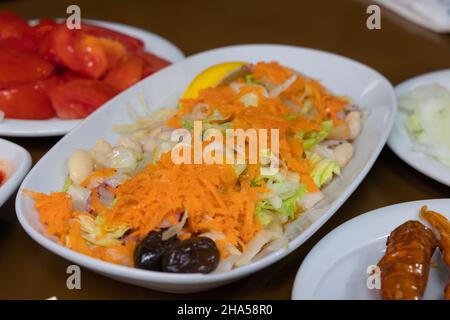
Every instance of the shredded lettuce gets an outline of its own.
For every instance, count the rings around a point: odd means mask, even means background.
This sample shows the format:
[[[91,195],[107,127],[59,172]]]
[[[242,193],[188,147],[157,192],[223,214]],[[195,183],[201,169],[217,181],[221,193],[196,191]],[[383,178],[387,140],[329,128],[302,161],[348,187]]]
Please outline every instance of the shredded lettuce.
[[[245,80],[247,84],[256,84],[260,85],[262,82],[259,80],[255,80],[254,76],[253,74],[249,74],[245,76]]]
[[[67,192],[69,190],[70,186],[72,186],[73,183],[70,177],[67,177],[65,181],[64,182],[62,190],[63,192]]]
[[[194,120],[191,118],[183,118],[181,121],[181,125],[186,129],[190,131],[192,131],[194,128]]]
[[[297,119],[298,118],[294,115],[291,114],[287,116],[287,119],[292,121]]]
[[[246,106],[244,107],[257,107],[258,105],[259,99],[258,95],[252,92],[250,92],[246,94],[242,96],[241,96],[239,100]]]
[[[258,184],[257,180],[255,179],[253,180],[251,180],[251,187],[261,187],[261,184]]]
[[[262,207],[257,205],[256,209],[255,210],[255,214],[261,224],[261,225],[265,226],[271,223],[273,219],[273,216],[268,211],[263,209]]]
[[[96,245],[106,247],[117,245],[121,243],[120,238],[131,228],[125,225],[109,226],[105,226],[105,220],[101,214],[97,215],[94,220],[92,216],[84,214],[85,215],[79,215],[78,219],[80,223],[82,235],[83,239],[84,239],[90,243]]]
[[[252,74],[248,74],[247,76],[246,74],[245,80],[247,84],[251,84],[254,83],[254,75]]]
[[[302,116],[303,115],[306,115],[311,109],[313,106],[313,102],[310,100],[306,100],[304,103],[303,107],[301,111]]]
[[[261,201],[257,202],[256,213],[262,224],[266,223],[270,220],[267,215],[267,211],[279,214],[287,218],[293,218],[295,213],[298,209],[297,202],[303,198],[307,191],[306,185],[301,184],[298,175],[292,174],[284,174],[280,172],[270,177],[260,177],[256,180],[266,179],[266,187],[270,190],[269,196]]]
[[[311,172],[311,176],[314,182],[319,188],[330,181],[334,174],[339,175],[340,173],[340,169],[339,164],[335,160],[327,158],[323,158],[316,153],[312,152],[307,153],[308,160],[314,168]]]
[[[298,209],[297,202],[302,199],[305,194],[306,194],[307,190],[306,186],[302,185],[297,188],[292,196],[283,200],[282,201],[281,207],[277,208],[272,205],[269,201],[264,201],[257,204],[257,208],[260,207],[262,211],[263,209],[273,211],[283,215],[289,218],[293,218],[295,213]]]
[[[225,119],[220,113],[218,110],[214,110],[213,114],[202,121],[202,128],[203,132],[207,130],[212,128],[217,129],[223,132],[227,129],[232,128],[232,126],[230,122],[222,123],[215,123],[215,121],[219,120],[223,120]],[[185,116],[181,121],[181,125],[186,129],[190,131],[194,130],[194,119],[188,116]]]
[[[333,125],[333,121],[331,120],[326,120],[321,123],[322,127],[322,130],[318,132],[314,132],[306,134],[297,132],[295,136],[297,138],[302,138],[303,140],[303,147],[306,151],[322,141],[328,136],[332,129]]]

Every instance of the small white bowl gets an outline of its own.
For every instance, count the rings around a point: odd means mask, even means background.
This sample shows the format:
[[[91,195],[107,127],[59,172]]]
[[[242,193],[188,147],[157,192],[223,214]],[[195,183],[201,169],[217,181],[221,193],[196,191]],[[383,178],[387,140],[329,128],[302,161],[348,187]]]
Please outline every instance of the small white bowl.
[[[370,169],[385,143],[392,124],[397,106],[394,92],[390,83],[381,75],[365,65],[341,56],[316,50],[296,47],[276,45],[241,45],[212,50],[192,56],[163,70],[132,87],[108,102],[62,139],[43,157],[26,178],[21,188],[43,192],[60,191],[67,173],[66,164],[68,156],[77,148],[90,148],[97,138],[102,138],[114,143],[119,137],[112,132],[112,125],[131,122],[126,109],[127,104],[136,105],[142,95],[153,109],[175,105],[187,85],[195,76],[208,67],[215,64],[228,61],[245,61],[252,62],[276,60],[309,76],[317,79],[336,94],[346,94],[353,98],[357,104],[368,110],[361,134],[355,142],[355,156],[345,169],[340,177],[336,179],[324,190],[325,198],[313,209],[302,215],[297,233],[291,240],[287,249],[277,251],[259,260],[228,272],[207,274],[175,274],[147,271],[111,264],[73,251],[44,237],[44,228],[39,221],[37,213],[31,200],[20,191],[17,197],[16,209],[19,220],[26,232],[41,245],[55,253],[75,263],[105,275],[122,281],[157,290],[171,292],[193,292],[209,289],[237,280],[272,264],[279,260],[297,248],[325,223],[354,191]]]
[[[414,144],[407,132],[405,125],[405,121],[407,117],[406,112],[398,110],[392,131],[389,137],[388,144],[395,154],[412,167],[418,171],[437,181],[450,187],[450,168],[429,155],[414,150]],[[402,83],[395,87],[395,91],[398,96],[405,94],[420,86],[432,84],[439,84],[445,86],[450,90],[450,69],[446,69],[425,74],[412,78]]]
[[[0,138],[0,170],[6,172],[6,180],[0,187],[0,208],[4,203],[14,192],[22,181],[24,177],[31,167],[31,156],[25,149],[9,141]]]

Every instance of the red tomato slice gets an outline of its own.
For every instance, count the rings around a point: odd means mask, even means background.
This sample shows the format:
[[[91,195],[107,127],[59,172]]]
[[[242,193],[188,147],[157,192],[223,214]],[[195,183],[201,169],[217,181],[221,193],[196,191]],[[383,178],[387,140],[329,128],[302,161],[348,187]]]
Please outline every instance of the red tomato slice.
[[[61,85],[50,91],[50,98],[58,117],[62,119],[72,119],[85,118],[90,114],[115,95],[117,94],[117,90],[105,83],[97,80],[80,79],[78,80],[73,80]]]
[[[74,72],[66,69],[59,73],[58,75],[61,83],[65,83],[73,80],[86,79],[86,78],[77,73]]]
[[[29,52],[36,52],[38,48],[38,42],[34,38],[31,33],[31,29],[28,25],[26,21],[21,18],[10,12],[0,12],[0,43],[6,46]]]
[[[87,35],[79,30],[69,30],[64,24],[60,24],[53,29],[49,35],[48,44],[48,56],[54,61],[65,66],[71,70],[79,73],[90,78],[97,79],[101,77],[106,71],[108,67],[108,62],[106,54],[100,41],[96,37]]]
[[[108,65],[109,69],[115,67],[126,54],[127,50],[123,44],[117,41],[106,38],[97,38],[101,45],[104,51],[108,61]]]
[[[38,50],[38,46],[37,42],[31,37],[27,36],[23,38],[9,38],[1,40],[0,41],[0,45],[6,47],[11,48],[30,53],[36,53]]]
[[[30,32],[34,38],[40,41],[41,40],[47,36],[58,24],[57,22],[51,19],[42,19],[35,25],[30,28]]]
[[[35,84],[30,84],[8,89],[0,90],[0,110],[4,112],[6,118],[37,120],[49,119],[55,116],[55,112],[51,105],[48,95],[43,91],[35,87]]]
[[[123,44],[127,49],[132,51],[144,49],[144,45],[143,41],[137,38],[124,34],[120,32],[109,29],[102,27],[83,23],[81,29],[85,33],[99,37],[105,38],[117,41]]]
[[[136,55],[132,55],[125,58],[123,62],[109,72],[106,76],[104,80],[107,83],[119,90],[122,91],[129,87],[135,83],[142,79],[144,62],[142,58]]]
[[[0,88],[15,86],[48,78],[54,72],[54,66],[41,57],[2,45],[0,48]]]
[[[137,54],[140,56],[144,59],[144,64],[143,77],[145,77],[167,66],[171,64],[172,63],[158,56],[148,52],[147,52],[142,51]]]
[[[21,38],[29,31],[29,27],[26,21],[18,16],[11,12],[5,11],[0,11],[0,39],[15,38]]]
[[[61,76],[56,75],[52,75],[52,76],[44,80],[39,81],[34,84],[34,88],[37,90],[42,92],[48,95],[51,90],[64,83],[64,81],[61,77]]]

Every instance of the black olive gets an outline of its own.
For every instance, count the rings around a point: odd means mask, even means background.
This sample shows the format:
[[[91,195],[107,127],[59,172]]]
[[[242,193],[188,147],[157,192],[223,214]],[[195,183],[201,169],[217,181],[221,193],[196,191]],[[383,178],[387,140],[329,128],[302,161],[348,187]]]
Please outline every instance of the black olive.
[[[176,236],[163,241],[162,238],[163,231],[153,231],[148,234],[136,247],[134,253],[134,257],[135,267],[148,270],[158,271],[162,271],[162,258],[166,251],[178,241],[179,241]]]
[[[171,247],[163,256],[163,271],[175,273],[210,273],[217,267],[220,257],[217,247],[214,241],[206,237],[191,237],[193,238],[178,242]]]

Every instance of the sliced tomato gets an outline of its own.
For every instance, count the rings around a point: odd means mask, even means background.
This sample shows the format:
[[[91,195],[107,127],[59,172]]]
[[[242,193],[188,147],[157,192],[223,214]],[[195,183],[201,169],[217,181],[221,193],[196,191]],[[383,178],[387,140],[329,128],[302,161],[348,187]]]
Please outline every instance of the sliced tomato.
[[[75,71],[67,70],[68,69],[60,71],[58,75],[61,82],[61,83],[65,83],[73,80],[86,79],[86,77],[84,77],[79,74],[74,72]]]
[[[53,29],[49,35],[47,56],[55,62],[63,65],[73,71],[77,72],[90,78],[97,79],[101,77],[105,73],[108,68],[108,63],[107,56],[100,41],[96,37],[87,35],[79,30],[69,30],[64,24],[60,24]]]
[[[142,51],[138,53],[136,53],[144,59],[144,62],[143,77],[145,77],[171,64],[172,63],[158,56],[148,52]]]
[[[111,86],[103,82],[97,80],[81,79],[73,80],[61,85],[50,91],[50,99],[58,117],[62,119],[72,119],[85,118],[90,114],[115,95],[117,94],[117,90]]]
[[[109,29],[102,27],[89,24],[83,23],[81,27],[81,30],[86,33],[92,35],[117,41],[121,43],[129,50],[133,51],[137,50],[141,50],[145,47],[143,41],[137,38],[124,34],[120,32]]]
[[[4,45],[0,45],[0,88],[10,87],[45,79],[49,77],[54,72],[54,66],[44,59],[36,55],[24,52],[23,51],[8,47]]]
[[[34,83],[34,87],[35,89],[44,93],[48,95],[50,91],[57,87],[65,82],[59,75],[54,75],[44,80],[36,81],[38,82]]]
[[[37,40],[33,37],[31,33],[31,29],[28,25],[26,21],[21,18],[10,12],[0,12],[0,43],[5,46],[14,48],[32,53],[37,52],[38,46]]]
[[[104,81],[114,87],[120,91],[124,90],[132,85],[142,79],[143,75],[143,71],[144,61],[140,56],[134,55],[130,55],[123,60],[120,64],[109,72],[105,77]]]
[[[27,37],[23,38],[9,38],[1,40],[0,41],[0,45],[6,47],[11,48],[30,53],[36,53],[38,50],[38,45],[36,41],[32,38],[30,37]]]
[[[30,27],[30,32],[34,38],[40,41],[48,35],[58,24],[57,22],[51,19],[42,19],[35,25]]]
[[[124,57],[127,53],[127,50],[123,44],[117,41],[105,38],[97,38],[104,51],[108,61],[108,68],[110,69],[116,66]]]
[[[6,11],[0,11],[0,39],[15,38],[21,38],[28,32],[30,28],[25,20],[19,17],[13,13]]]
[[[0,90],[0,110],[4,112],[6,118],[37,120],[49,119],[55,116],[55,112],[48,96],[43,90],[37,88],[35,84],[29,84],[8,89]]]

